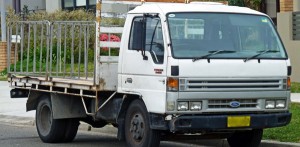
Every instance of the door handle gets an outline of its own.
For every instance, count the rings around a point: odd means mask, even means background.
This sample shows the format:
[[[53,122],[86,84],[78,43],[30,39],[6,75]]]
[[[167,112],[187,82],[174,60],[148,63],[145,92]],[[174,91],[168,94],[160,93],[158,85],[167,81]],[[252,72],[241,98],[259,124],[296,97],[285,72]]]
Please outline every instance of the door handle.
[[[159,82],[163,82],[161,83],[165,84],[165,80],[159,80]]]
[[[132,78],[127,78],[125,82],[126,83],[132,83],[132,81],[133,83]]]

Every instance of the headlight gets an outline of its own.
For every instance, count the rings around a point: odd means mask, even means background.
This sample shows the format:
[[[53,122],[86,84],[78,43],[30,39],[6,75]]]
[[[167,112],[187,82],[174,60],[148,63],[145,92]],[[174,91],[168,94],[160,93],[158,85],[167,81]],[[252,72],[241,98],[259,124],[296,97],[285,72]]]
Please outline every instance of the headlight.
[[[202,109],[202,103],[200,102],[190,102],[190,110],[193,111],[198,111]]]
[[[268,109],[274,109],[275,107],[275,101],[273,100],[267,100],[265,103],[265,108]]]
[[[188,109],[188,102],[178,102],[178,111],[187,111]]]
[[[276,100],[276,108],[285,108],[286,102],[285,104],[285,100]]]

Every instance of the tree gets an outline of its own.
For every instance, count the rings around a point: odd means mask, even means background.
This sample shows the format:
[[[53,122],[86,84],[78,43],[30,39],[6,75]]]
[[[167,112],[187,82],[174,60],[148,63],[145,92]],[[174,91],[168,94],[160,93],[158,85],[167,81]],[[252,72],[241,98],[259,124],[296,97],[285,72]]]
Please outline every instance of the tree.
[[[238,6],[245,7],[245,5],[244,0],[228,0],[228,4],[234,6]]]
[[[261,8],[261,6],[262,0],[228,0],[228,4],[231,5],[235,6],[248,7],[252,9],[258,10],[258,12]]]

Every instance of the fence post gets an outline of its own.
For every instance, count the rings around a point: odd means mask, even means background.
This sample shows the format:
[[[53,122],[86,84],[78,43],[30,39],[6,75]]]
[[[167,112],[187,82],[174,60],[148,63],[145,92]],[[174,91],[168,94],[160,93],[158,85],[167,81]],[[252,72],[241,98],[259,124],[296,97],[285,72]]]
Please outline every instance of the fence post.
[[[4,70],[6,68],[7,64],[7,43],[5,42],[0,42],[0,72]]]
[[[2,42],[6,42],[6,7],[5,0],[0,0],[1,8],[0,6],[1,12],[1,28],[2,32],[1,30],[1,35],[2,39],[1,40]]]

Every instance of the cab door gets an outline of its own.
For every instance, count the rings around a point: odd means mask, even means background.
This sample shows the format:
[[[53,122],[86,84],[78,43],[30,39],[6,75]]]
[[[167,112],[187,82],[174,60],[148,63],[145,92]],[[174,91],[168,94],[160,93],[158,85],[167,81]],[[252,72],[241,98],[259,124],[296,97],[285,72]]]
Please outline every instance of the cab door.
[[[130,34],[127,35],[129,40],[128,47],[123,48],[122,71],[122,91],[126,92],[135,93],[141,95],[149,112],[161,113],[165,112],[166,83],[166,49],[164,40],[163,29],[161,24],[161,20],[159,16],[147,16],[139,16],[132,19]]]

